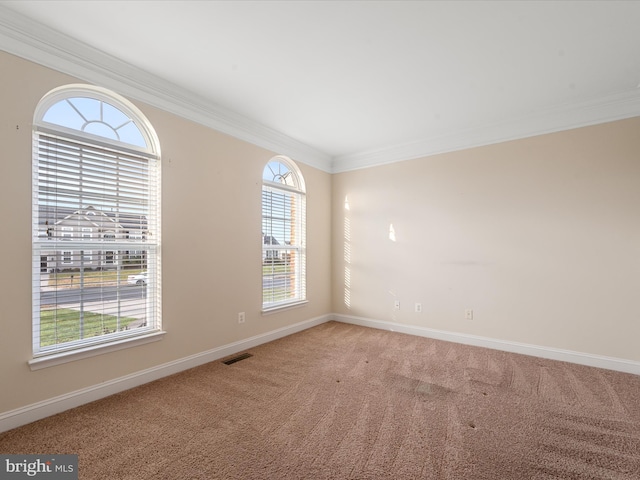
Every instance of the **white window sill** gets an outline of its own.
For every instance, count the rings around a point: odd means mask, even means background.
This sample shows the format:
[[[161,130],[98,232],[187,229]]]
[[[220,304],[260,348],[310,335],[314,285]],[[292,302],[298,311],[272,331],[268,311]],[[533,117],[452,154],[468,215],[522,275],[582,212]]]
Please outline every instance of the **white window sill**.
[[[115,351],[133,347],[157,341],[162,340],[166,332],[162,331],[156,331],[145,335],[121,339],[108,343],[89,346],[84,348],[46,355],[32,359],[28,363],[31,370],[33,371],[58,365]]]
[[[303,301],[292,302],[292,303],[281,304],[274,306],[265,308],[261,311],[262,315],[267,315],[280,312],[286,310],[294,308],[298,308],[308,304],[308,300],[301,300]]]

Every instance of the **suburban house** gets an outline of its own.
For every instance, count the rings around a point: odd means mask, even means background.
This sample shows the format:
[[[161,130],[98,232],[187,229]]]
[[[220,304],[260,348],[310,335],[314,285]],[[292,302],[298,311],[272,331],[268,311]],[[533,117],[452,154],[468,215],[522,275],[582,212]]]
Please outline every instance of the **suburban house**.
[[[279,259],[280,258],[280,254],[278,250],[270,249],[264,252],[263,258],[263,262],[267,262]],[[268,235],[263,233],[263,245],[280,245],[277,239],[272,235]]]
[[[143,252],[135,250],[116,250],[108,248],[110,242],[131,240],[136,241],[144,240],[147,234],[146,227],[146,219],[140,216],[124,215],[115,216],[88,205],[86,209],[71,211],[63,208],[52,210],[43,207],[40,214],[39,237],[50,241],[57,240],[70,242],[77,238],[97,240],[104,248],[100,250],[89,250],[85,251],[71,250],[42,252],[40,266],[42,272],[70,270],[75,270],[81,267],[88,269],[107,269],[114,268],[118,265],[124,266],[131,265],[138,267],[144,267]]]
[[[2,207],[0,302],[0,432],[330,321],[336,321],[640,375],[640,28],[640,2],[0,2],[0,203]],[[55,157],[61,166],[48,180],[37,173],[45,162],[36,149],[43,140],[70,144],[71,153]],[[100,289],[75,284],[43,285],[40,276],[73,274],[77,271],[99,279]],[[144,287],[106,285],[111,270],[145,269]],[[90,312],[104,322],[87,335]],[[134,330],[122,328],[124,320],[143,319]],[[89,149],[96,170],[83,171]],[[59,332],[66,322],[76,329],[66,337]]]

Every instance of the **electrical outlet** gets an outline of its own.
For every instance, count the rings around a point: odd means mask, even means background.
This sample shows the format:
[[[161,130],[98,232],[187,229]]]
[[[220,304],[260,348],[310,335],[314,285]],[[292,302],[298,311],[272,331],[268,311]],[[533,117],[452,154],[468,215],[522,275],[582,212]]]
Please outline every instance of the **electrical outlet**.
[[[466,309],[465,312],[465,319],[470,320],[474,319],[473,318],[473,310],[471,309]]]
[[[422,311],[422,304],[420,303],[415,303],[415,312],[417,313],[421,313]]]
[[[400,302],[399,300],[395,300],[394,305],[394,309],[396,310],[400,310]]]
[[[245,312],[239,312],[238,315],[238,323],[241,324],[245,322]]]

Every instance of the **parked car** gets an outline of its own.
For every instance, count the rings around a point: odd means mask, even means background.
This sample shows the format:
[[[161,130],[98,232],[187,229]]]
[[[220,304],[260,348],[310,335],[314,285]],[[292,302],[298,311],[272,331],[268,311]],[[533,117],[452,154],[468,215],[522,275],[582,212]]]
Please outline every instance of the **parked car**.
[[[141,273],[128,276],[127,283],[131,285],[146,285],[147,283],[147,272],[141,272]]]

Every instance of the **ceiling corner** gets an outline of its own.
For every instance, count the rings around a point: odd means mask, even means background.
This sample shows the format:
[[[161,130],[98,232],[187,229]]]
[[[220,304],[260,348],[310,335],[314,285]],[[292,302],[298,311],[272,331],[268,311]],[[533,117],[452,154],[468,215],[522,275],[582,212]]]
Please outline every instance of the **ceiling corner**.
[[[436,137],[424,139],[383,149],[334,157],[331,165],[333,173],[338,173],[408,160],[416,159],[433,155],[552,133],[640,116],[640,88],[634,88],[625,91],[551,108],[542,109],[532,114],[509,119],[491,124],[486,124]]]

